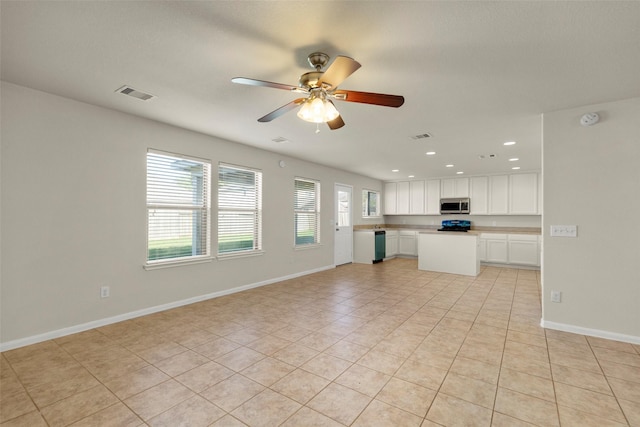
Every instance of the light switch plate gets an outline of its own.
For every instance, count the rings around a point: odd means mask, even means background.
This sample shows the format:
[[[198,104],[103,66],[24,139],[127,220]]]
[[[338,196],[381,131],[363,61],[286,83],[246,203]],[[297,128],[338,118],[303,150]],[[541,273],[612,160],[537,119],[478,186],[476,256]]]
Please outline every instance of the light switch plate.
[[[577,225],[550,225],[550,236],[555,237],[577,237]]]

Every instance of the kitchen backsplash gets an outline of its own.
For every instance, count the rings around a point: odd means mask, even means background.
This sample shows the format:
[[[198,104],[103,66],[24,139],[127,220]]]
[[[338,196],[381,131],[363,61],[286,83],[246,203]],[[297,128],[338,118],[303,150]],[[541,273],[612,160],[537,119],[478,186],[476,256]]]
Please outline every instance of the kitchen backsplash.
[[[395,216],[391,215],[379,219],[378,223],[404,225],[427,226],[439,226],[443,220],[452,219],[461,219],[470,220],[473,227],[514,227],[518,228],[525,227],[541,228],[541,215],[524,215],[520,216],[514,215],[505,216],[491,215],[452,215],[430,216]],[[372,224],[368,220],[365,224]]]

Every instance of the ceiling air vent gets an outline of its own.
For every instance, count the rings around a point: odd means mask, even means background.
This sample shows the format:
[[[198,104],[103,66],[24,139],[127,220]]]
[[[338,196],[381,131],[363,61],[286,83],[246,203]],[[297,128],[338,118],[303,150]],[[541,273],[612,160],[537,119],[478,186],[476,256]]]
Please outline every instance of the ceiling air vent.
[[[279,143],[288,143],[289,141],[289,140],[283,137],[277,137],[271,140],[274,142]]]
[[[146,93],[125,85],[125,86],[122,87],[116,90],[116,92],[136,98],[145,101],[147,101],[151,99],[156,98],[156,97],[157,96]]]
[[[431,136],[431,134],[427,133],[422,133],[424,134],[420,134],[412,136],[410,137],[415,140],[430,138]]]

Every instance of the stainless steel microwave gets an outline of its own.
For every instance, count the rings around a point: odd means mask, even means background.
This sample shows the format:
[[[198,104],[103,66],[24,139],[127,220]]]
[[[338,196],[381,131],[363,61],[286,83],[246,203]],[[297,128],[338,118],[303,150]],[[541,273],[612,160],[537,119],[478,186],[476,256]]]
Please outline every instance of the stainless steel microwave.
[[[444,199],[440,199],[440,214],[469,214],[470,210],[470,198],[446,198]]]

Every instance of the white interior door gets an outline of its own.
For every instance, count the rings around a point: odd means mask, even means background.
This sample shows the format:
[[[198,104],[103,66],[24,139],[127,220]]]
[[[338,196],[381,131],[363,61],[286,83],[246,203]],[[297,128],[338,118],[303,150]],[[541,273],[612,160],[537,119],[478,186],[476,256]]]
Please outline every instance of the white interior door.
[[[352,208],[352,187],[340,184],[335,184],[335,219],[334,260],[335,266],[353,262],[353,241]]]

